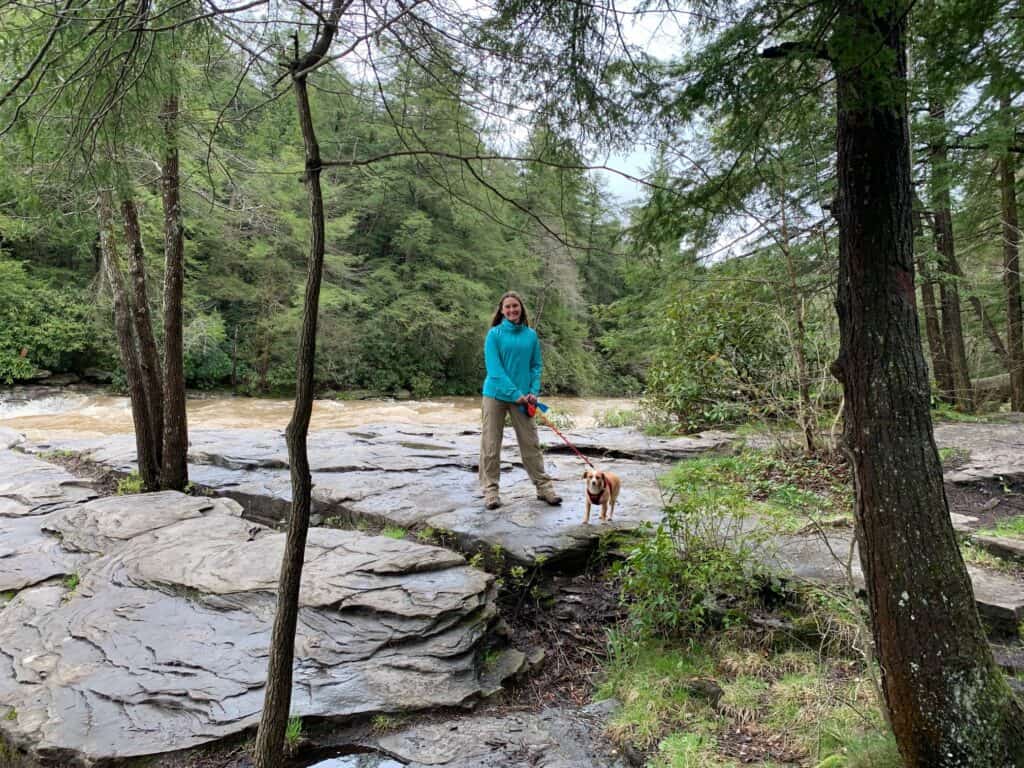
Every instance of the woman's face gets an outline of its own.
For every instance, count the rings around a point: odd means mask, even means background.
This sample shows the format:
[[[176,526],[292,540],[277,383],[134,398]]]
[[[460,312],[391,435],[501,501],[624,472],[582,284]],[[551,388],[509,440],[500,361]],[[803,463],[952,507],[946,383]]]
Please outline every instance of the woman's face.
[[[521,320],[522,308],[520,303],[515,297],[507,297],[502,301],[501,308],[502,315],[511,322],[517,323]]]

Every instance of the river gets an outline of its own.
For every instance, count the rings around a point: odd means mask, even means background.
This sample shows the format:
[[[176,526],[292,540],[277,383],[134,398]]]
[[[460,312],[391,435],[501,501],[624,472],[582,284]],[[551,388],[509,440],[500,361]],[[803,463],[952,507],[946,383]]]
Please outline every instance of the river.
[[[91,437],[132,432],[133,427],[128,398],[109,395],[100,389],[64,389],[37,387],[0,387],[0,426],[12,428],[32,440],[72,436]],[[447,397],[427,400],[315,400],[310,430],[356,427],[375,423],[478,426],[479,422],[479,397]],[[190,395],[187,404],[189,429],[285,428],[291,416],[293,401],[285,399]],[[570,417],[575,427],[584,428],[598,425],[602,414],[614,410],[632,410],[638,406],[635,400],[616,398],[551,397],[544,400],[555,413]]]

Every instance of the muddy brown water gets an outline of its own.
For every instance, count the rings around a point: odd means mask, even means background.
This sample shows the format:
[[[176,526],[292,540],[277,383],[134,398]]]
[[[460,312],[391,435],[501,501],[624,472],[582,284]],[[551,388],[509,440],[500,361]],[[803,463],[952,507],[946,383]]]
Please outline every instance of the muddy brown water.
[[[96,392],[20,390],[0,388],[0,425],[24,433],[29,440],[68,436],[90,437],[133,432],[129,399]],[[449,397],[425,400],[315,400],[310,426],[311,430],[346,428],[375,424],[458,425],[478,427],[480,418],[480,397]],[[229,429],[252,428],[285,429],[292,413],[293,400],[216,396],[189,398],[187,405],[189,429]],[[637,409],[636,400],[609,398],[551,397],[544,400],[555,414],[570,417],[575,428],[598,426],[603,415],[611,411]]]

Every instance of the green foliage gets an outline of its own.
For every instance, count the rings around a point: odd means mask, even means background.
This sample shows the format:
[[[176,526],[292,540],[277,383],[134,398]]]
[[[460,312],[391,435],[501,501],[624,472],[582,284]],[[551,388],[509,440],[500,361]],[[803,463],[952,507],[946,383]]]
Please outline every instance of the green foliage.
[[[66,576],[63,581],[63,584],[69,593],[73,593],[77,588],[80,582],[80,577],[78,573],[73,573]]]
[[[998,535],[1024,539],[1024,515],[1016,515],[1011,517],[1001,519],[997,521],[994,531]]]
[[[232,361],[226,348],[227,336],[223,319],[219,313],[194,315],[183,331],[184,365],[187,386],[202,388],[211,388],[225,381],[232,371]]]
[[[406,529],[400,527],[388,526],[381,531],[381,535],[390,538],[400,540],[405,538],[407,533]]]
[[[56,288],[30,274],[24,265],[8,257],[0,250],[0,381],[9,383],[30,378],[40,369],[61,372],[73,369],[76,361],[90,352],[96,353],[87,304],[76,288]]]
[[[631,427],[637,426],[641,423],[641,419],[639,411],[635,409],[611,409],[599,412],[596,417],[596,424],[600,427],[616,428]]]
[[[686,683],[688,679],[710,675],[714,669],[713,660],[704,647],[693,642],[683,646],[667,645],[661,641],[639,642],[634,637],[612,634],[609,659],[604,680],[598,688],[596,699],[615,698],[622,702],[622,710],[614,717],[609,729],[613,738],[627,740],[643,749],[649,748],[674,729],[686,726],[703,710],[702,702],[692,694]]]
[[[960,551],[965,563],[976,566],[1006,573],[1014,572],[1015,568],[1013,564],[978,545],[969,541],[960,543]],[[982,532],[997,535],[1014,535],[993,530]]]
[[[749,516],[742,506],[742,495],[734,489],[705,486],[698,489],[691,484],[692,475],[680,480],[669,478],[667,483],[670,496],[663,521],[629,553],[624,562],[616,566],[633,629],[641,637],[669,637],[695,633],[705,627],[721,596],[727,595],[741,604],[752,596],[761,576],[755,555],[764,534],[746,530],[745,522]]]
[[[298,745],[302,737],[303,725],[301,717],[297,716],[290,716],[287,722],[285,733],[285,744],[287,749],[292,750]]]
[[[852,739],[844,745],[839,753],[830,756],[818,764],[814,768],[903,768],[904,764],[893,737],[889,735],[875,733]]]
[[[127,495],[142,493],[142,480],[137,471],[133,471],[127,476],[119,479],[116,491],[116,495]]]
[[[371,721],[371,726],[373,731],[378,734],[383,734],[396,729],[402,724],[403,720],[402,716],[390,714],[378,714],[373,717]]]

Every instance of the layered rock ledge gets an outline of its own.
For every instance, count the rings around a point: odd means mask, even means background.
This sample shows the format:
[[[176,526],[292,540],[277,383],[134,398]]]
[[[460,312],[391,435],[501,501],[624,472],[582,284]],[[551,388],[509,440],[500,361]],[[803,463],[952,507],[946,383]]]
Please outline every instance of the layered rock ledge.
[[[567,433],[570,440],[596,464],[626,477],[613,522],[584,525],[583,463],[549,429],[541,432],[548,455],[546,464],[565,503],[553,508],[536,499],[534,489],[522,468],[512,430],[506,430],[502,483],[503,507],[495,511],[484,511],[477,480],[479,431],[458,428],[377,425],[349,430],[327,430],[310,433],[308,444],[315,523],[330,517],[442,532],[462,551],[500,551],[511,561],[526,565],[585,559],[605,532],[631,529],[660,519],[663,501],[658,479],[671,462],[729,448],[735,438],[719,434],[673,439],[650,438],[634,430],[597,430]],[[286,518],[292,500],[284,433],[270,430],[195,431],[190,434],[189,476],[192,481],[243,504],[246,516],[271,525]],[[58,440],[39,448],[70,450],[121,472],[132,471],[135,462],[134,439],[129,435],[102,439]]]
[[[50,764],[69,765],[178,750],[228,736],[258,723],[284,535],[241,517],[241,506],[232,500],[193,497],[173,492],[91,499],[91,491],[41,460],[0,449],[0,470],[15,471],[19,479],[0,486],[0,591],[0,733],[8,744]],[[480,671],[480,648],[496,616],[494,577],[468,566],[460,555],[446,549],[350,531],[310,530],[296,644],[292,710],[294,715],[338,718],[468,704],[496,688],[494,679]]]

